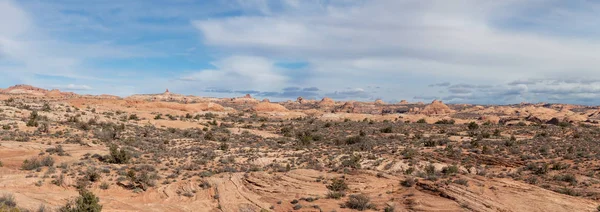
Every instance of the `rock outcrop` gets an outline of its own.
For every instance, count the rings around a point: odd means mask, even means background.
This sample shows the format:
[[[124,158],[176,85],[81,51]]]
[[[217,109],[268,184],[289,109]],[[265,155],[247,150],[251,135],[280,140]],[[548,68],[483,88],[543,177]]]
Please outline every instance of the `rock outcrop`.
[[[335,101],[333,99],[326,97],[324,97],[318,104],[318,106],[322,108],[325,107],[331,107],[335,106]]]
[[[285,112],[289,111],[288,109],[283,106],[279,104],[264,102],[262,102],[252,107],[252,110],[258,112]]]
[[[434,100],[431,104],[427,105],[424,109],[419,112],[420,114],[427,115],[444,115],[449,114],[455,112],[451,109],[441,101],[437,100]]]

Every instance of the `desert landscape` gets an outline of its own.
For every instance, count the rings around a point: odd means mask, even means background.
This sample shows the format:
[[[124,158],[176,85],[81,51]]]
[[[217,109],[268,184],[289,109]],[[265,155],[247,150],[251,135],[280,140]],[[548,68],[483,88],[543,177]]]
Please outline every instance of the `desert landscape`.
[[[214,98],[180,95],[166,91],[160,94],[135,95],[123,98],[109,95],[84,95],[56,90],[47,90],[27,85],[18,85],[0,90],[0,211],[294,211],[600,211],[599,136],[600,107],[563,104],[525,103],[513,105],[484,105],[408,102],[386,103],[380,100],[373,102],[298,99],[271,103],[268,99],[258,100],[249,95],[236,98]]]

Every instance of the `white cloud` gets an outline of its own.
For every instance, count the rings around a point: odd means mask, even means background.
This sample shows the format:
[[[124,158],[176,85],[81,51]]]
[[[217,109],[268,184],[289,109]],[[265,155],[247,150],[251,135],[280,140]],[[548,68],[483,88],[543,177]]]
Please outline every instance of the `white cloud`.
[[[230,89],[248,89],[268,91],[271,90],[278,90],[284,87],[287,83],[288,78],[282,73],[284,70],[275,66],[274,62],[264,58],[248,56],[232,56],[213,63],[216,69],[212,69],[204,70],[188,74],[179,78],[182,81],[187,81],[195,87],[209,88],[207,87]]]
[[[117,45],[107,42],[72,42],[67,38],[52,38],[45,28],[37,26],[32,19],[31,14],[24,10],[16,1],[8,0],[0,0],[0,62],[5,62],[0,65],[0,71],[15,73],[19,81],[36,81],[30,78],[36,74],[46,75],[76,79],[99,79],[95,76],[99,70],[90,68],[84,64],[88,61],[94,59],[121,58],[150,57],[162,56],[163,55],[141,47]]]
[[[549,33],[501,25],[497,22],[513,22],[530,17],[521,14],[528,8],[551,10],[545,1],[478,1],[472,0],[448,1],[395,0],[373,0],[355,4],[325,3],[296,3],[294,11],[284,9],[279,12],[271,11],[260,16],[231,17],[194,21],[194,25],[202,34],[206,44],[227,49],[234,54],[251,52],[268,58],[299,59],[310,62],[314,73],[310,82],[320,87],[348,86],[359,87],[365,83],[365,76],[382,75],[388,76],[387,80],[418,75],[427,75],[433,78],[489,83],[514,81],[515,79],[537,77],[541,75],[559,77],[566,75],[591,75],[600,77],[600,73],[594,68],[600,66],[600,43],[583,36],[561,36]],[[572,21],[596,13],[597,7],[592,11],[569,12],[566,18]],[[563,27],[565,31],[570,27],[568,21],[562,21],[552,27]],[[323,84],[324,79],[336,76],[337,84]],[[600,19],[587,20],[587,25],[600,24]],[[307,8],[322,8],[315,12],[306,12]],[[372,81],[368,83],[388,83],[385,81]],[[389,92],[386,96],[401,98]],[[584,3],[594,7],[594,3]]]
[[[75,91],[79,91],[92,90],[92,87],[87,85],[79,85],[73,84],[69,84],[67,85],[56,85],[52,86],[52,88],[61,89],[59,90]]]

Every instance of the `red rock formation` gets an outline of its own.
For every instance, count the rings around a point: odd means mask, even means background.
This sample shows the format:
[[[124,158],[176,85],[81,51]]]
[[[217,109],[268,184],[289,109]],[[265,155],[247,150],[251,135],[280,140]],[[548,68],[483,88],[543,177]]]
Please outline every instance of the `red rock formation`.
[[[429,115],[440,115],[453,113],[454,111],[452,110],[446,105],[440,101],[438,100],[434,100],[431,104],[427,105],[420,113],[420,114]]]
[[[318,104],[319,107],[331,107],[335,106],[335,101],[333,99],[326,97],[324,97]]]
[[[253,107],[252,108],[253,111],[262,112],[286,112],[289,110],[283,106],[278,104],[265,102],[260,102],[262,103],[259,103]]]

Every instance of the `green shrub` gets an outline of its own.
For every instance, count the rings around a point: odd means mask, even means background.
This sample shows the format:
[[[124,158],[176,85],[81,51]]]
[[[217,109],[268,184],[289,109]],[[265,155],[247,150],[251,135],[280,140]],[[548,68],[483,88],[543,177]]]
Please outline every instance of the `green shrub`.
[[[450,125],[451,125],[455,124],[455,120],[452,119],[448,120],[444,119],[442,120],[436,121],[435,124]]]
[[[81,195],[74,200],[69,201],[66,205],[58,209],[59,212],[100,212],[102,209],[102,205],[99,204],[99,198],[95,196],[92,192],[85,190],[80,190],[79,194]]]
[[[380,129],[380,132],[385,133],[392,133],[393,131],[391,126],[390,126]]]
[[[109,189],[110,185],[106,182],[104,182],[100,185],[100,189],[106,190]]]
[[[342,160],[341,166],[343,167],[347,167],[351,168],[360,169],[361,168],[360,159],[361,161],[361,156],[357,155],[353,155],[347,159],[343,161]]]
[[[479,125],[475,122],[470,122],[468,125],[468,129],[471,130],[475,130],[479,129]]]
[[[121,147],[120,151],[116,145],[111,145],[109,149],[110,153],[110,154],[108,157],[108,162],[116,164],[126,164],[131,159],[131,155],[129,152],[122,148]]]
[[[139,116],[138,118],[137,114],[131,114],[128,119],[131,120],[139,120]]]
[[[41,159],[39,159],[35,157],[28,159],[26,159],[23,163],[21,167],[21,169],[26,170],[33,170],[39,168],[43,166],[53,166],[54,164],[54,160],[52,157],[48,156],[45,157]]]
[[[331,180],[333,181],[328,185],[326,187],[330,190],[332,191],[343,192],[349,189],[347,184],[346,183],[344,179],[340,178],[336,178]]]
[[[411,187],[415,185],[417,181],[415,178],[411,177],[410,177],[400,182],[401,185],[405,187]]]
[[[345,206],[351,209],[353,209],[361,211],[369,209],[375,209],[374,205],[370,203],[370,198],[367,196],[363,194],[358,194],[360,195],[350,195],[348,200],[346,201]]]
[[[88,168],[86,172],[85,177],[88,181],[93,182],[97,182],[101,177],[101,175],[97,172],[96,168],[92,167],[90,168]]]
[[[12,208],[16,207],[17,203],[16,202],[13,194],[7,193],[0,197],[0,206],[3,205],[8,206],[8,207]]]
[[[339,192],[333,191],[329,191],[327,194],[327,198],[334,199],[340,199],[345,196],[345,192]]]
[[[453,175],[458,173],[459,172],[459,168],[455,165],[451,165],[453,166],[447,166],[442,168],[442,173],[446,175]]]

